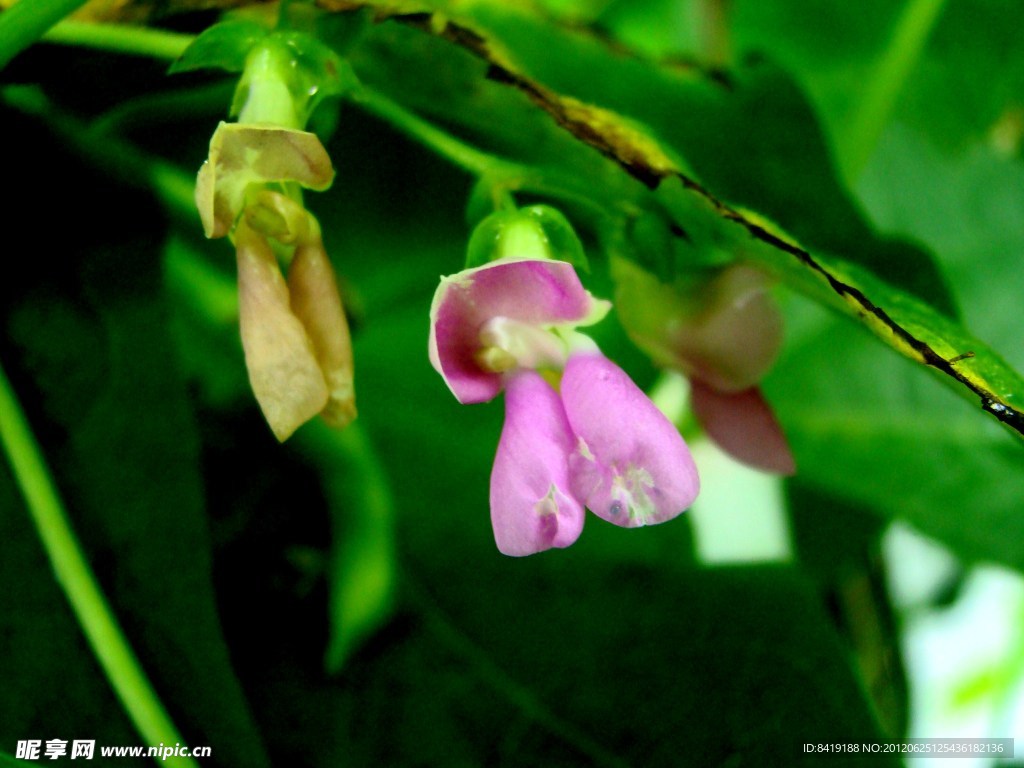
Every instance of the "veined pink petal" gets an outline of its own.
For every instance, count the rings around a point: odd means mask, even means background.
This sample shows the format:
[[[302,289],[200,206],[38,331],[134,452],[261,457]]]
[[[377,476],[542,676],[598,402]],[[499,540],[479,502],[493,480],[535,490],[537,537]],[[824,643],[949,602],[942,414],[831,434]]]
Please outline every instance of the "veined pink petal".
[[[676,516],[691,505],[699,490],[697,471],[689,451],[677,429],[619,367],[595,350],[571,355],[561,381],[561,394],[570,426],[577,437],[577,446],[569,460],[573,491],[595,514],[620,526],[633,527],[663,522]]]
[[[501,391],[503,384],[502,374],[484,370],[476,358],[482,347],[480,335],[484,325],[493,318],[502,317],[535,325],[552,325],[583,320],[592,312],[595,302],[580,282],[573,267],[568,263],[545,260],[501,260],[443,278],[435,294],[431,310],[429,349],[431,361],[460,403],[487,402]]]
[[[722,393],[697,380],[692,380],[692,405],[696,418],[700,421],[709,437],[724,450],[742,463],[767,472],[788,476],[795,473],[795,463],[785,437],[770,407],[757,387],[738,393]]]
[[[580,536],[584,519],[584,509],[570,491],[568,457],[575,444],[560,398],[549,384],[535,371],[521,370],[510,376],[506,388],[506,416],[491,476],[490,501],[492,524],[498,549],[506,555],[523,556],[555,547],[567,547]]]

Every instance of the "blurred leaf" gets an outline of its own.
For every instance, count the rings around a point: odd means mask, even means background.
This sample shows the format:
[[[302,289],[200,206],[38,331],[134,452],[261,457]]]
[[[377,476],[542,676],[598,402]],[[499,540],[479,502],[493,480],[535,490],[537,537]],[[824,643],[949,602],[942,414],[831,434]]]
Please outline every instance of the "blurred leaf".
[[[787,507],[790,511],[795,548],[801,563],[822,583],[835,584],[850,574],[862,570],[866,556],[878,550],[881,536],[887,526],[885,519],[860,505],[847,502],[844,496],[824,492],[806,485],[800,475],[786,482]]]
[[[0,531],[5,552],[0,561],[0,578],[6,586],[0,599],[1,674],[5,682],[5,695],[0,698],[0,744],[13,750],[19,739],[73,738],[79,733],[107,744],[133,744],[139,739],[90,650],[54,577],[34,528],[4,461],[0,465]],[[126,766],[142,765],[142,761],[127,760]]]
[[[889,738],[901,738],[906,734],[909,702],[906,676],[900,645],[900,635],[888,589],[886,566],[881,549],[881,537],[888,525],[884,518],[838,494],[811,487],[799,475],[786,482],[786,493],[795,547],[800,562],[816,579],[836,624],[849,645],[867,692],[871,695],[878,720]]]
[[[929,244],[943,253],[947,268],[963,300],[965,318],[981,337],[1003,346],[1009,362],[1018,367],[1024,366],[1024,347],[1014,341],[1021,335],[1022,321],[1019,296],[1024,285],[1020,276],[1020,255],[1024,250],[1024,199],[1019,192],[1024,186],[1024,163],[987,145],[976,145],[966,151],[952,154],[934,145],[919,132],[899,123],[890,127],[858,187],[866,207],[881,226]]]
[[[328,577],[330,634],[325,655],[325,668],[332,674],[340,671],[350,655],[392,616],[396,576],[393,503],[390,488],[378,460],[359,423],[353,424],[341,431],[332,430],[322,423],[315,423],[299,434],[300,447],[305,448],[313,464],[320,469],[323,488],[331,513],[331,546]]]
[[[903,87],[893,117],[911,124],[935,142],[950,149],[962,149],[985,136],[1006,110],[1023,106],[1020,95],[1024,82],[1024,50],[1021,37],[1024,21],[1020,4],[1010,0],[947,0],[918,64]],[[859,108],[865,79],[873,75],[873,68],[901,12],[908,3],[876,0],[855,5],[834,0],[815,4],[811,9],[798,0],[764,3],[757,0],[736,0],[732,28],[739,49],[764,52],[783,62],[808,89],[832,135],[840,139]]]
[[[223,763],[267,764],[221,634],[211,583],[211,566],[194,420],[166,330],[168,316],[160,283],[159,257],[163,225],[148,196],[95,175],[59,151],[40,127],[9,114],[5,124],[26,148],[38,144],[64,171],[60,187],[41,179],[27,182],[24,201],[48,200],[48,206],[20,205],[15,214],[27,231],[47,233],[47,246],[61,258],[27,263],[16,286],[7,284],[4,317],[12,376],[50,462],[74,526],[123,627],[171,714],[193,744],[214,744]],[[52,728],[78,728],[93,721],[88,698],[69,703],[67,711],[39,707],[34,717],[23,703],[66,693],[54,668],[91,680],[81,669],[26,643],[20,655],[3,654],[3,679],[26,686],[25,698],[16,703],[18,711],[0,719],[6,729],[21,730],[29,716]],[[25,614],[19,590],[6,590],[1,598],[12,603],[0,615],[17,617],[19,628],[37,638],[48,633],[33,614]],[[41,563],[7,583],[50,583],[53,574]],[[99,217],[83,200],[99,200],[120,226],[113,230],[108,216]],[[63,211],[62,226],[54,228],[49,213]],[[13,547],[18,537],[5,538],[5,547]],[[132,743],[119,733],[114,743]],[[23,546],[39,547],[32,536]],[[69,639],[79,644],[76,627]]]

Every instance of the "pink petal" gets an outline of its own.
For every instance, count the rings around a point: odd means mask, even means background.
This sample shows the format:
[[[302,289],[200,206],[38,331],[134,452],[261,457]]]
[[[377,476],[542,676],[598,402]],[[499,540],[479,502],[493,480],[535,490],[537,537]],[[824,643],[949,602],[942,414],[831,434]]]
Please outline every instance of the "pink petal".
[[[756,387],[739,393],[722,393],[695,379],[692,383],[692,406],[695,414],[710,438],[724,450],[742,463],[767,472],[789,476],[795,473],[795,463],[784,434],[769,405]]]
[[[632,527],[663,522],[676,516],[691,505],[699,490],[697,471],[689,451],[677,429],[621,369],[598,352],[575,353],[568,361],[561,384],[561,394],[571,428],[578,438],[577,448],[569,460],[573,492],[597,515],[618,525]]]
[[[585,510],[570,492],[568,457],[575,444],[559,396],[536,371],[522,370],[509,377],[506,395],[506,417],[491,476],[490,501],[492,524],[498,549],[506,555],[523,556],[555,547],[564,548],[576,541],[582,530]]]
[[[593,308],[593,299],[581,284],[573,267],[568,263],[544,260],[501,260],[443,278],[435,294],[432,307],[429,347],[431,361],[457,399],[463,403],[485,402],[496,396],[503,387],[502,375],[483,370],[475,357],[482,347],[480,333],[485,323],[495,317],[504,317],[530,324],[549,325],[579,321],[587,317]]]

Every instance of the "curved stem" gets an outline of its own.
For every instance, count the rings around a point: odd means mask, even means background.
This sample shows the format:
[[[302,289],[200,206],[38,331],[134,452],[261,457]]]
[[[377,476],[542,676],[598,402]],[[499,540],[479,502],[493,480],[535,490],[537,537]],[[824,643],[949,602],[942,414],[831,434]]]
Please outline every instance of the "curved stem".
[[[142,737],[149,745],[181,743],[183,740],[167,714],[114,616],[80,547],[42,454],[10,383],[0,366],[0,441],[56,576],[89,644],[129,717]],[[198,768],[198,764],[190,758],[174,758],[165,764],[191,768]]]
[[[36,41],[50,28],[63,18],[76,10],[85,3],[85,0],[33,0],[29,2],[18,2],[0,14],[0,69],[4,68],[16,55]]]
[[[443,156],[470,173],[480,176],[493,175],[515,175],[522,171],[519,167],[476,149],[464,143],[393,101],[363,87],[353,94],[353,100],[367,111],[381,118],[423,145]]]
[[[129,25],[94,23],[65,20],[51,28],[42,38],[45,42],[93,48],[118,53],[171,60],[178,59],[196,37],[192,35]]]
[[[499,202],[503,194],[515,191],[526,191],[560,200],[602,214],[608,213],[606,208],[579,185],[568,179],[535,167],[522,165],[500,158],[477,149],[463,142],[386,97],[364,87],[352,95],[353,101],[370,113],[382,119],[418,142],[470,173],[488,181],[500,191],[495,197]]]

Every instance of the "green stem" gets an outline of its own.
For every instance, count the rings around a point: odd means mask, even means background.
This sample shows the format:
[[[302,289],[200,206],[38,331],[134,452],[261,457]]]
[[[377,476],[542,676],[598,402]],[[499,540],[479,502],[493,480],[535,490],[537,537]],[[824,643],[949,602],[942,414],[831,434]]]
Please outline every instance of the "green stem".
[[[607,213],[606,207],[592,197],[592,191],[567,179],[501,159],[477,149],[459,140],[381,94],[363,88],[352,95],[353,100],[368,112],[384,120],[418,142],[472,174],[489,180],[504,191],[525,190],[564,201],[602,216]],[[114,51],[174,60],[194,40],[193,36],[114,25],[99,25],[65,21],[52,31],[46,40],[67,45],[79,45]],[[105,120],[102,127],[109,127]],[[135,155],[140,153],[130,148]]]
[[[111,52],[170,60],[176,60],[194,40],[196,36],[136,26],[83,22],[64,20],[42,35],[43,40],[50,43],[93,48]]]
[[[415,140],[467,171],[478,176],[507,176],[520,175],[526,170],[478,150],[462,142],[384,96],[366,89],[361,89],[353,94],[353,100],[367,111],[381,118]]]
[[[906,81],[920,57],[946,0],[909,0],[897,22],[888,45],[868,79],[864,97],[853,122],[845,133],[841,155],[844,176],[850,184],[855,182],[876,147]]]
[[[127,184],[151,186],[171,214],[193,223],[198,223],[194,200],[194,176],[186,173],[173,164],[146,154],[133,145],[115,136],[97,135],[88,124],[73,116],[56,108],[40,90],[32,86],[12,86],[0,91],[0,102],[45,121],[65,145],[87,161]]]
[[[31,0],[16,3],[0,15],[0,71],[4,68],[15,56],[35,42],[50,28],[63,18],[76,10],[85,3],[85,0]]]
[[[142,738],[150,745],[172,745],[183,741],[167,714],[116,620],[76,539],[42,454],[10,383],[0,367],[0,441],[49,559],[57,580],[81,626],[87,640],[123,706]],[[175,758],[165,764],[198,768],[198,764],[190,758]]]
[[[536,168],[511,162],[481,151],[464,143],[379,93],[363,88],[353,95],[353,100],[368,112],[384,120],[405,134],[466,171],[483,179],[498,189],[496,200],[501,202],[502,196],[517,190],[528,191],[576,205],[600,216],[607,215],[608,209],[591,195],[591,191],[568,178]]]

